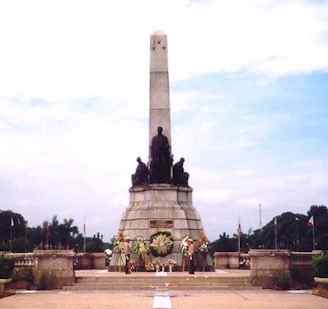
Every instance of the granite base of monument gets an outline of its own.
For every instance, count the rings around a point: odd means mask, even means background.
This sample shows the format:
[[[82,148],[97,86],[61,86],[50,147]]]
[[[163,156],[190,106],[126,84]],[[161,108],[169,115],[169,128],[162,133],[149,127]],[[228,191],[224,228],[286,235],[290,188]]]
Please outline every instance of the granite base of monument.
[[[181,269],[183,262],[180,246],[182,240],[187,236],[195,240],[197,240],[204,236],[204,232],[200,217],[197,211],[192,204],[192,188],[188,187],[182,187],[166,184],[150,184],[152,185],[139,186],[130,188],[130,199],[129,206],[125,211],[120,222],[119,232],[133,244],[138,239],[143,239],[146,243],[150,244],[152,235],[161,232],[169,232],[174,242],[172,252],[166,256],[162,257],[156,257],[151,254],[150,258],[164,264],[170,260],[176,261],[176,269]],[[114,252],[111,262],[111,268],[116,269],[124,264],[120,255]],[[132,259],[137,258],[132,255]]]

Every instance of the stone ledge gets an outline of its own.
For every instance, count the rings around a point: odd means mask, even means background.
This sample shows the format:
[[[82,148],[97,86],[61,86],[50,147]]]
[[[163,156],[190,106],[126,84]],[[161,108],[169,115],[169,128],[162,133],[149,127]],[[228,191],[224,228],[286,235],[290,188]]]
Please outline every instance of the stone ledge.
[[[314,280],[316,283],[322,284],[327,286],[328,289],[328,278],[315,277]]]
[[[228,256],[239,257],[240,253],[238,252],[216,252],[215,251],[214,256]]]
[[[131,187],[129,190],[129,192],[135,192],[154,191],[170,191],[187,192],[191,192],[194,190],[190,187],[187,187],[177,186],[169,184],[150,184],[148,185],[139,186]]]
[[[53,257],[51,256],[58,257],[68,257],[73,256],[75,255],[73,250],[34,250],[33,253],[35,256],[44,257]]]
[[[271,249],[273,250],[258,249],[260,250],[255,249],[251,249],[249,252],[249,256],[259,257],[264,256],[284,256],[289,257],[290,255],[290,251],[286,250],[277,250]]]
[[[314,280],[317,285],[317,286],[314,290],[313,288],[312,294],[314,295],[323,297],[328,298],[328,278],[315,277]]]

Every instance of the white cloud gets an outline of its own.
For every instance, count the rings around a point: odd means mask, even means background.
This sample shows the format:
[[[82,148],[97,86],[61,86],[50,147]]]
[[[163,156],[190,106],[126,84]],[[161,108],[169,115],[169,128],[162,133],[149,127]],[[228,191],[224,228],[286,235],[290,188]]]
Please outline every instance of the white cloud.
[[[148,62],[149,34],[155,30],[162,29],[169,35],[170,79],[174,82],[205,73],[247,70],[262,73],[264,84],[268,77],[328,68],[326,40],[328,8],[302,1],[143,1],[50,1],[42,0],[19,1],[13,0],[0,3],[0,162],[2,207],[13,208],[27,216],[33,225],[55,214],[76,218],[81,227],[86,216],[90,232],[104,231],[108,238],[115,232],[122,212],[128,203],[129,178],[135,167],[135,156],[140,155],[146,160],[147,154]],[[233,218],[226,216],[219,227],[212,222],[233,203],[230,215],[237,215],[242,208],[255,209],[260,200],[268,210],[267,216],[298,203],[307,206],[326,189],[327,180],[319,165],[301,162],[300,171],[283,176],[268,170],[266,176],[259,172],[268,162],[259,159],[258,168],[231,169],[231,162],[223,169],[229,155],[236,155],[261,143],[276,126],[290,120],[273,118],[272,123],[244,114],[244,127],[229,125],[226,112],[230,107],[221,104],[225,95],[208,93],[189,88],[181,92],[171,91],[173,119],[188,111],[191,115],[187,120],[174,123],[173,149],[176,157],[186,156],[186,167],[191,173],[192,184],[195,188],[195,205],[200,211],[212,238],[217,231],[230,230]],[[202,116],[213,111],[208,102],[213,102],[218,110],[215,120]],[[313,192],[303,197],[294,193],[313,188]],[[215,166],[209,168],[208,157]]]
[[[219,1],[195,2],[190,5],[185,1],[91,1],[18,1],[14,0],[0,3],[0,32],[1,42],[0,73],[1,95],[16,95],[35,96],[51,99],[91,96],[108,96],[126,101],[143,102],[147,101],[148,43],[150,33],[160,28],[168,32],[171,76],[172,81],[207,72],[249,70],[274,75],[312,71],[316,69],[327,69],[327,29],[328,7],[303,1]]]

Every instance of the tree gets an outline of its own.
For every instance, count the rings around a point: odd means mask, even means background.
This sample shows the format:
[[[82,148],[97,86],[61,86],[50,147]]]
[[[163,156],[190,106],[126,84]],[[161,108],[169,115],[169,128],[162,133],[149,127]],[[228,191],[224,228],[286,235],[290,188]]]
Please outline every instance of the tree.
[[[313,217],[314,219],[314,226],[316,242],[316,248],[318,249],[322,249],[327,250],[328,248],[328,208],[324,205],[312,205],[307,213],[308,214],[308,218]],[[312,228],[310,231],[312,237]]]
[[[6,251],[11,249],[15,251],[14,243],[15,244],[14,240],[18,238],[25,238],[26,234],[26,230],[27,222],[21,214],[8,210],[4,211],[0,211],[0,250]]]
[[[262,229],[258,229],[254,231],[249,230],[247,234],[241,233],[241,251],[246,251],[251,248],[256,249],[275,249],[275,228],[277,228],[277,232],[278,248],[299,251],[311,251],[313,247],[313,230],[309,223],[310,217],[314,217],[316,244],[316,249],[328,250],[328,208],[323,205],[312,205],[306,215],[302,214],[297,214],[290,212],[285,212],[276,217],[277,221],[277,227],[275,227],[275,218],[272,218]],[[234,234],[232,238],[228,234],[224,233],[219,236],[219,238],[210,244],[210,252],[212,253],[218,251],[238,251],[238,235]]]
[[[212,255],[215,252],[233,252],[238,250],[238,247],[237,238],[233,237],[231,237],[227,234],[224,232],[223,234],[219,235],[219,239],[216,240],[209,244],[209,250]]]

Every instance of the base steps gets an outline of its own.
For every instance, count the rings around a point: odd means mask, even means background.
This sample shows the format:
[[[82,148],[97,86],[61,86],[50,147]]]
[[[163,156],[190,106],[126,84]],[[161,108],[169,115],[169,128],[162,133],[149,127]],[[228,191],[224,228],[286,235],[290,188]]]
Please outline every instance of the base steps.
[[[141,275],[135,276],[122,274],[122,276],[104,276],[100,277],[96,276],[76,276],[76,283],[72,286],[67,286],[63,288],[67,290],[146,290],[160,289],[181,290],[208,290],[231,289],[248,289],[252,288],[249,277],[245,276],[238,277],[202,276],[185,275],[176,276],[172,275],[166,276],[159,276]]]

